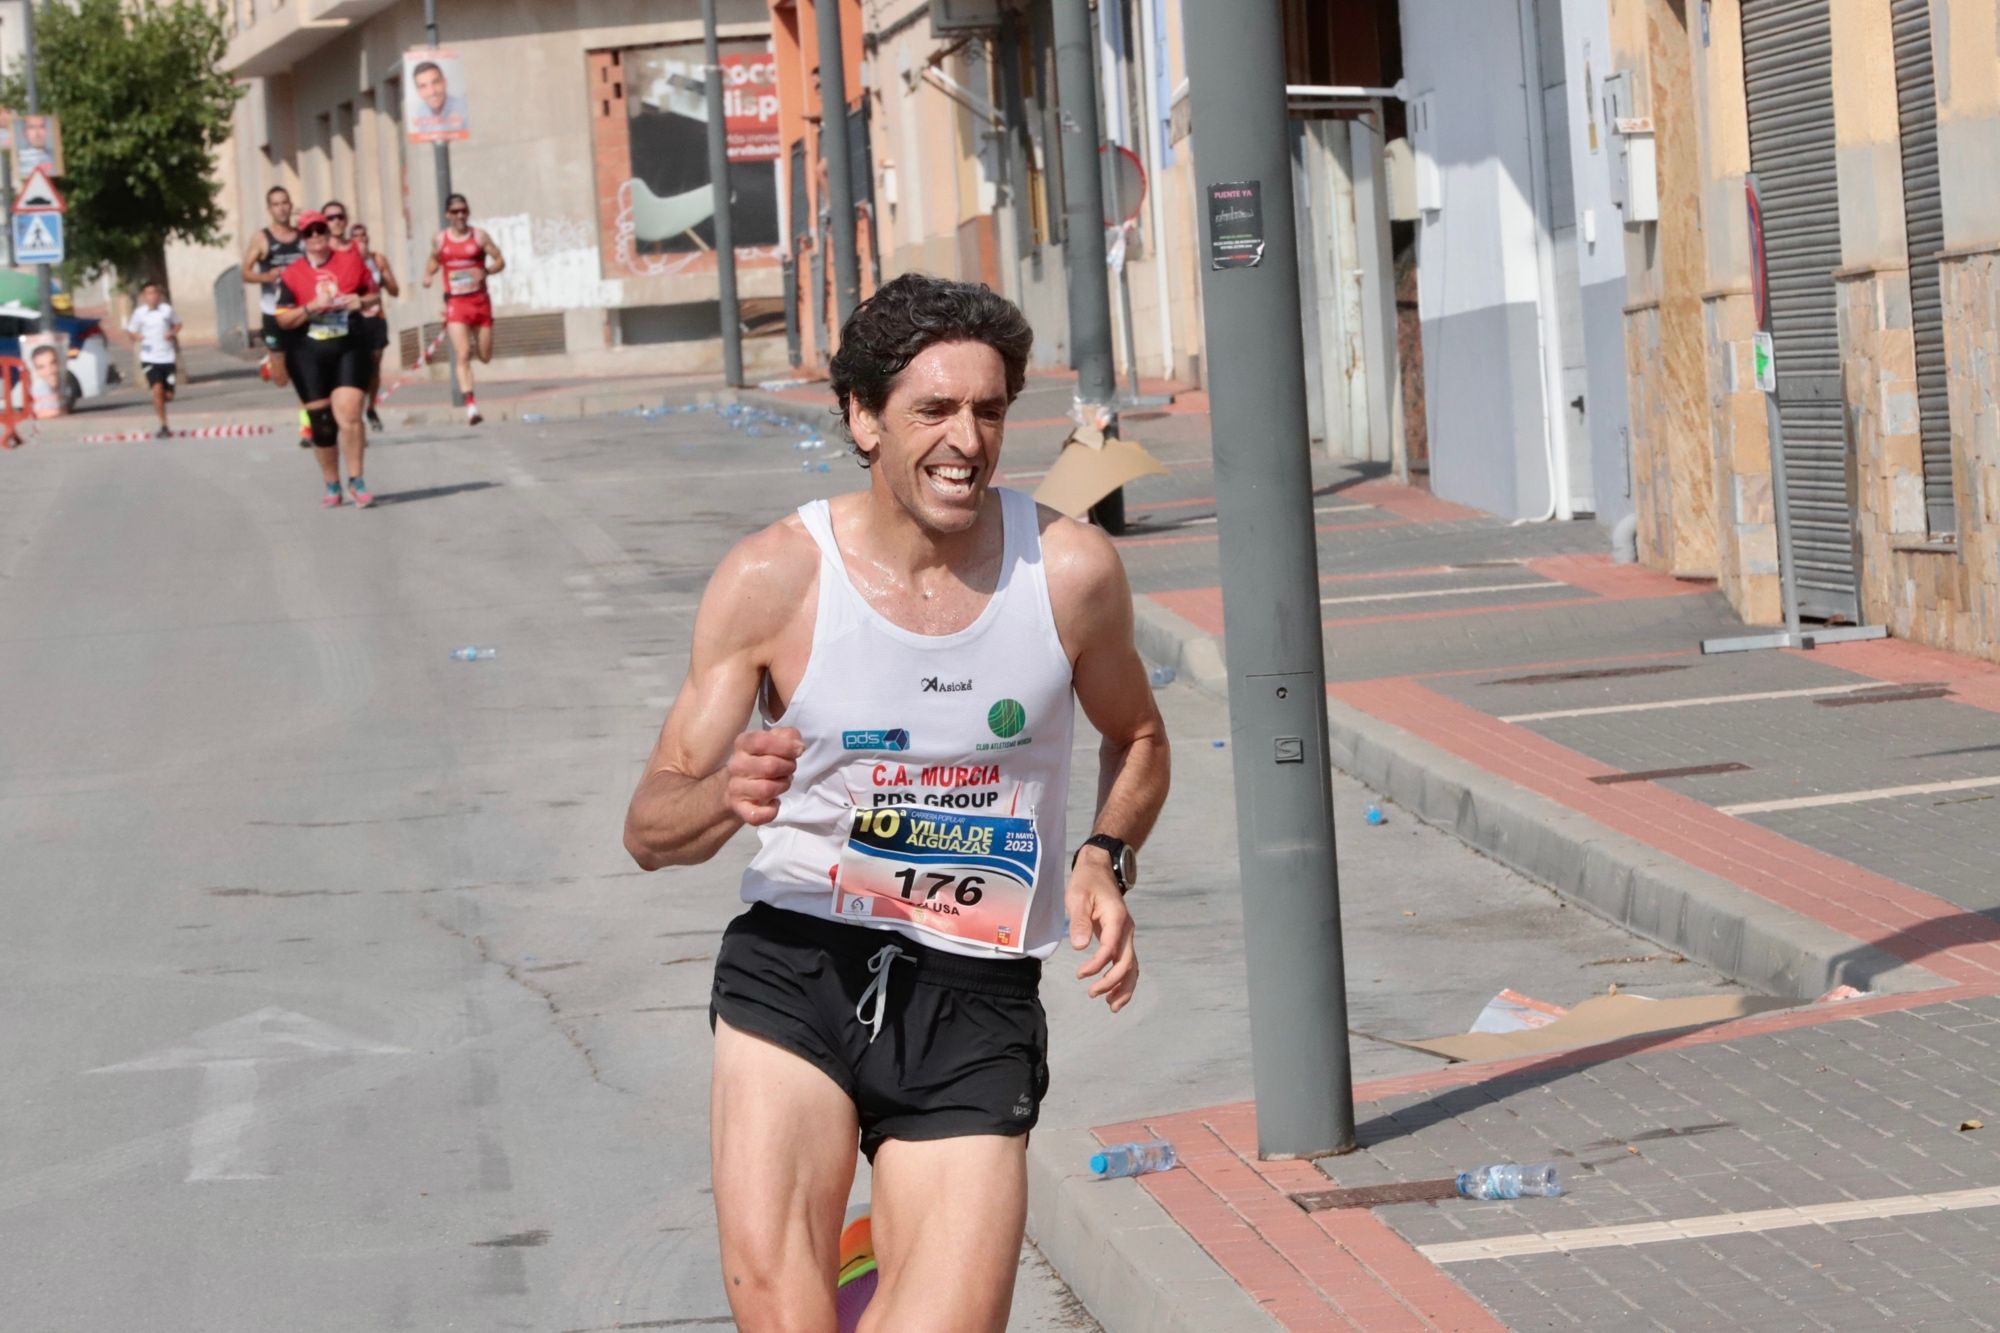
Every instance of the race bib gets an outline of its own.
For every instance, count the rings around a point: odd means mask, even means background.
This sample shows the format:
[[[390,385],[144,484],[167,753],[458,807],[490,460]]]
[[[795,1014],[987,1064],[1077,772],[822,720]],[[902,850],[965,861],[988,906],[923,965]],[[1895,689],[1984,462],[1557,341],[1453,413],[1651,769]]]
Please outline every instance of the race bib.
[[[935,934],[991,946],[1008,953],[1024,952],[1027,921],[1034,897],[1041,847],[1033,818],[964,814],[917,806],[885,806],[853,810],[835,881],[833,910],[844,918],[906,921]]]
[[[349,312],[345,310],[333,310],[315,314],[308,327],[308,337],[313,340],[327,340],[345,336],[349,331]]]
[[[447,290],[450,295],[461,296],[476,294],[482,289],[486,275],[482,263],[481,267],[455,268],[447,271]]]

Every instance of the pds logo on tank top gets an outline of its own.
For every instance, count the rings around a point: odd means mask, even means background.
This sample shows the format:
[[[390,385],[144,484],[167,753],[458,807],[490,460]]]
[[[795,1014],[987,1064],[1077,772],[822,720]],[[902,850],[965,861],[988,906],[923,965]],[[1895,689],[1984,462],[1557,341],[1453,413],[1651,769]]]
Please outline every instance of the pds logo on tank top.
[[[973,682],[971,678],[949,681],[933,676],[922,679],[921,690],[925,693],[951,693],[970,692],[973,688]]]

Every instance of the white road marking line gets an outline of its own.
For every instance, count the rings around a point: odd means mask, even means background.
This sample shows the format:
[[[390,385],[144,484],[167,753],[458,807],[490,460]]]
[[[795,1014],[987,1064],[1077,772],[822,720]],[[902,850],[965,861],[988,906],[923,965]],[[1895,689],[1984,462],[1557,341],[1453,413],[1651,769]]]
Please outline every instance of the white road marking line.
[[[1881,682],[1872,681],[1845,685],[1698,697],[1545,711],[1503,716],[1498,720],[1514,723],[1673,709],[1739,702],[1749,702],[1850,693],[1885,688]]]
[[[2000,776],[1963,779],[1743,803],[1718,807],[1723,814],[1742,815],[1813,808],[2000,786]]]
[[[1315,515],[1334,514],[1367,511],[1376,507],[1365,505],[1338,505],[1332,506],[1315,507],[1313,511]],[[1193,526],[1214,524],[1218,522],[1218,517],[1210,515],[1181,520],[1177,526]]]
[[[1380,602],[1409,599],[1467,595],[1522,589],[1536,589],[1569,586],[1557,581],[1537,581],[1450,588],[1321,598],[1321,606]]]
[[[1504,1258],[1764,1232],[1771,1230],[2000,1206],[2000,1187],[1982,1187],[1963,1190],[1719,1214],[1652,1222],[1546,1232],[1431,1244],[1417,1247],[1423,1257],[1440,1264]]]

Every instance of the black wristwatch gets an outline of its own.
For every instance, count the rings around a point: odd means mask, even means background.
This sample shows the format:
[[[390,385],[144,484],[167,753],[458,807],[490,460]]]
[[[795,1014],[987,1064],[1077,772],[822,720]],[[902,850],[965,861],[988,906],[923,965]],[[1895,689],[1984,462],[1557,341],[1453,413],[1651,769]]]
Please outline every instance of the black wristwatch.
[[[1085,840],[1072,857],[1072,871],[1084,847],[1094,846],[1105,850],[1110,856],[1112,873],[1121,895],[1125,895],[1136,880],[1137,871],[1136,852],[1131,846],[1121,839],[1109,834],[1094,834]]]

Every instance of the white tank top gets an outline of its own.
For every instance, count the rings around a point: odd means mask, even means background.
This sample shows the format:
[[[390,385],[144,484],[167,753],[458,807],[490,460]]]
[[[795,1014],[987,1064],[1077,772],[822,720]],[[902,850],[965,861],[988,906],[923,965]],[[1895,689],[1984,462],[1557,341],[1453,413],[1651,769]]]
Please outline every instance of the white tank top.
[[[1004,524],[1003,568],[988,604],[972,625],[949,635],[923,635],[893,624],[868,604],[847,578],[824,499],[798,511],[821,553],[816,619],[809,661],[784,715],[768,723],[798,728],[807,745],[775,820],[759,829],[760,846],[742,878],[743,900],[907,935],[944,950],[977,957],[1048,957],[1063,934],[1067,860],[1065,821],[1074,708],[1070,664],[1056,628],[1044,570],[1035,502],[1027,494],[998,488]]]

